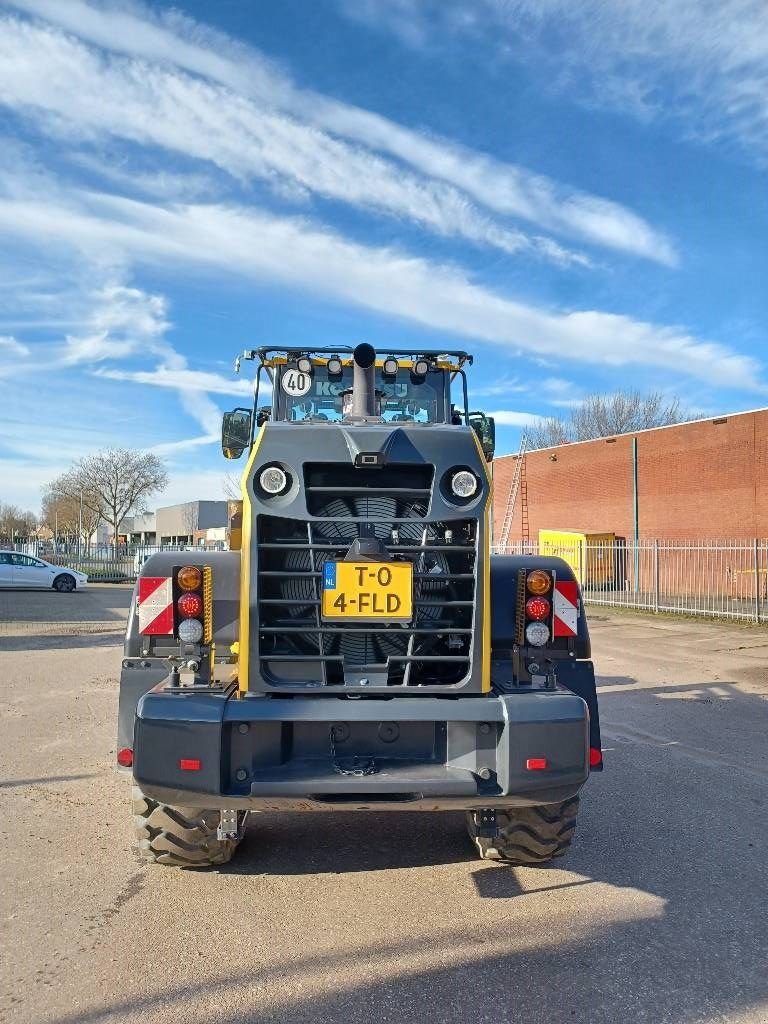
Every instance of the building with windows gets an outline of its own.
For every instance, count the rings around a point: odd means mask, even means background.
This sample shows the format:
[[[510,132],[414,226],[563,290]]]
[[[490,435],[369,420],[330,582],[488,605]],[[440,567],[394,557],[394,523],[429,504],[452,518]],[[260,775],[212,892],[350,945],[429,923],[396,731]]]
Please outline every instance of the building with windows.
[[[226,500],[200,500],[158,508],[155,514],[155,532],[157,545],[207,546],[206,541],[218,539],[225,543],[228,524],[228,504]]]

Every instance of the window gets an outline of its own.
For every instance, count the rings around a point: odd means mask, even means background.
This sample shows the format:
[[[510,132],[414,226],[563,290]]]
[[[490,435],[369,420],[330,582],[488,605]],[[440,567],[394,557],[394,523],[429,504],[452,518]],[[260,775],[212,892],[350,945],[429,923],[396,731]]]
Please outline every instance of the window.
[[[12,557],[10,553],[0,552],[0,564],[12,564]]]
[[[395,380],[384,380],[381,368],[376,368],[376,389],[382,419],[386,422],[405,422],[416,423],[445,422],[445,371],[432,370],[423,381],[413,379],[408,369],[401,369]],[[320,366],[310,380],[305,378],[307,386],[300,395],[291,393],[287,387],[278,386],[278,418],[296,421],[310,420],[316,422],[330,421],[340,422],[344,414],[346,391],[348,403],[352,385],[352,366],[345,366],[341,378],[331,379]]]
[[[20,554],[13,554],[10,556],[12,565],[27,567],[36,567],[45,568],[44,563],[40,562],[32,557]]]

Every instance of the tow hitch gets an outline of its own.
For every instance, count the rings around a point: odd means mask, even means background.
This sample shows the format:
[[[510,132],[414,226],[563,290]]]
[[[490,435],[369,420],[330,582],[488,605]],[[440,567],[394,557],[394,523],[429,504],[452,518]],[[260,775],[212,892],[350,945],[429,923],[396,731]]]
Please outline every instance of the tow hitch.
[[[477,837],[483,838],[494,839],[498,837],[500,833],[497,821],[496,811],[492,809],[481,809],[473,812],[473,818]]]

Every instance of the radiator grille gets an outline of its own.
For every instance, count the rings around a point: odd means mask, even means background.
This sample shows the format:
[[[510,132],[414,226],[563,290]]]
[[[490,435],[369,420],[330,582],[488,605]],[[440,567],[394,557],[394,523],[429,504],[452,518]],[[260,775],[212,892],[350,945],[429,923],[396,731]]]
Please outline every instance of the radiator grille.
[[[358,685],[362,676],[372,685],[398,687],[459,686],[469,673],[472,650],[478,531],[476,518],[441,521],[428,520],[432,467],[406,467],[420,472],[388,476],[351,467],[305,467],[307,509],[314,519],[303,520],[267,515],[257,516],[259,629],[258,656],[263,679],[274,687],[306,683],[331,686]],[[414,574],[414,618],[408,624],[331,622],[321,619],[321,588],[325,561],[343,559],[353,539],[372,534],[384,543],[391,559],[411,561]]]

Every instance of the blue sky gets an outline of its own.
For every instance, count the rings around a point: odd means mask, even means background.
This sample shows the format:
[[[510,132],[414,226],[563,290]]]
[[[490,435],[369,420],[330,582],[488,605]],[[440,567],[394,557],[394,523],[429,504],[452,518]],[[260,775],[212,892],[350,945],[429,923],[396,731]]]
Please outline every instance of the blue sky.
[[[167,460],[172,482],[157,502],[220,497],[228,470],[216,444],[221,410],[246,401],[250,384],[231,373],[234,354],[259,344],[352,344],[467,348],[474,353],[473,404],[497,415],[499,451],[516,449],[521,429],[535,417],[564,413],[588,393],[630,386],[669,392],[694,413],[719,413],[768,405],[768,191],[768,10],[762,0],[473,0],[222,0],[176,5],[49,0],[0,3],[0,498],[37,509],[42,485],[78,457],[108,445],[153,448]]]

